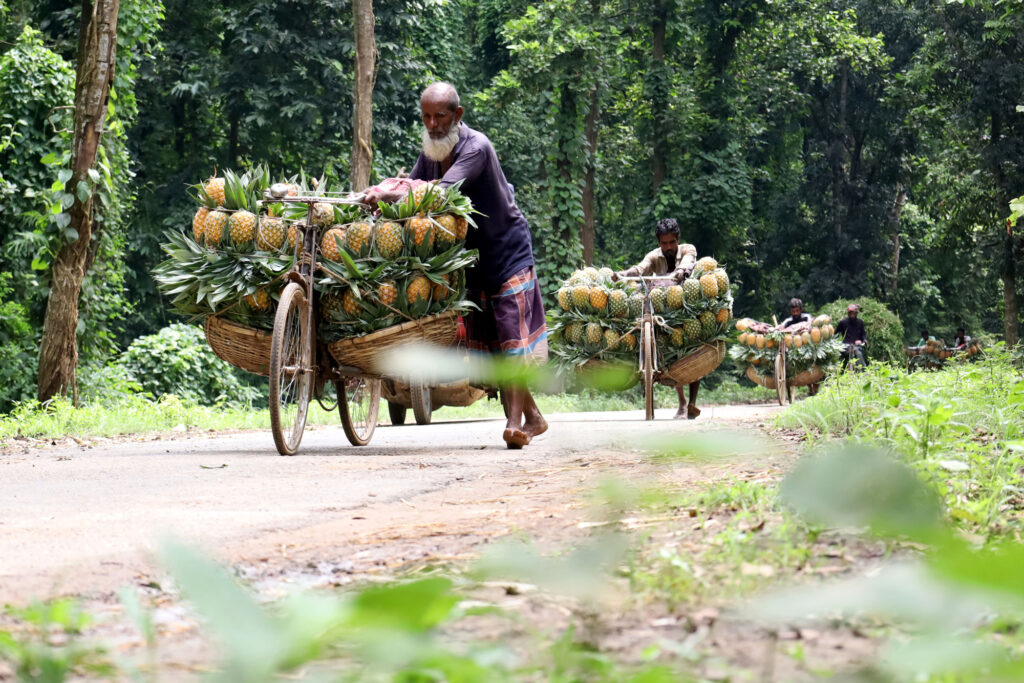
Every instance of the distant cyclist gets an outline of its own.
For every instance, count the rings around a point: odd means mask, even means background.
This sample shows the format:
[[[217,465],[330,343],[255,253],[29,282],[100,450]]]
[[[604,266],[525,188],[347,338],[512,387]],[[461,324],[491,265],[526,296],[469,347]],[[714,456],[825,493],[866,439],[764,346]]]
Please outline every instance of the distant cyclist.
[[[794,297],[790,300],[788,305],[790,316],[783,320],[778,326],[778,328],[784,330],[794,325],[802,323],[810,323],[813,317],[808,313],[804,312],[802,300]],[[808,385],[809,396],[815,396],[819,387],[818,383]]]
[[[850,360],[854,360],[855,367],[865,368],[867,363],[864,353],[864,348],[867,344],[866,333],[863,320],[859,319],[859,305],[852,303],[847,308],[847,317],[839,322],[836,329],[837,335],[842,335],[842,340],[844,347],[842,354],[843,360],[842,368],[844,372]]]

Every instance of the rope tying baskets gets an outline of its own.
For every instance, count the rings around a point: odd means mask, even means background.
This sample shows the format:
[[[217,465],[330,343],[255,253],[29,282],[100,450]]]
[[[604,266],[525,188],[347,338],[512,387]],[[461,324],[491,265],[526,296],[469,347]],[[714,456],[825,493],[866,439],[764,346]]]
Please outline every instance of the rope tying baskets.
[[[266,377],[269,373],[271,338],[270,332],[238,324],[216,316],[207,316],[205,320],[205,332],[210,347],[218,357],[243,370]]]
[[[387,351],[397,346],[409,343],[430,343],[445,347],[449,346],[456,340],[458,315],[454,310],[390,327],[359,337],[339,340],[328,345],[329,352],[339,364],[354,367],[371,374],[386,374],[382,362]]]

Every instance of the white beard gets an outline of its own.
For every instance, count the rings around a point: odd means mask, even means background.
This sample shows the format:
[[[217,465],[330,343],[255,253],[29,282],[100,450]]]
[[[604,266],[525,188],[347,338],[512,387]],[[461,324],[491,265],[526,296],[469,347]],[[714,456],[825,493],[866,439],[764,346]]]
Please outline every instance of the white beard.
[[[443,138],[436,139],[431,137],[426,128],[423,129],[422,136],[422,150],[425,156],[435,162],[441,162],[449,156],[459,140],[459,124],[454,124]]]

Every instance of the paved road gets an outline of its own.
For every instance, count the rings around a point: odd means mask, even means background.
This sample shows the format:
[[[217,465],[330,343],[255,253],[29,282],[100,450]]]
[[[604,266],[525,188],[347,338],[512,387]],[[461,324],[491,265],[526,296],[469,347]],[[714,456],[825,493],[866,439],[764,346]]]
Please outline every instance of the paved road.
[[[289,533],[317,528],[332,520],[353,520],[353,510],[392,503],[405,509],[417,496],[466,486],[466,482],[486,482],[507,473],[567,463],[596,449],[631,451],[643,437],[661,433],[684,433],[709,426],[746,424],[762,420],[776,409],[770,406],[707,407],[698,422],[671,421],[671,411],[659,411],[655,422],[644,422],[642,412],[581,413],[550,416],[551,430],[523,451],[507,451],[500,439],[501,425],[497,420],[456,421],[425,426],[379,427],[369,447],[349,447],[340,426],[307,430],[299,456],[277,457],[269,432],[149,436],[130,441],[99,440],[72,448],[27,448],[0,452],[0,604],[56,595],[110,590],[146,572],[152,566],[148,554],[167,533],[215,551],[245,542],[249,548],[278,542]]]

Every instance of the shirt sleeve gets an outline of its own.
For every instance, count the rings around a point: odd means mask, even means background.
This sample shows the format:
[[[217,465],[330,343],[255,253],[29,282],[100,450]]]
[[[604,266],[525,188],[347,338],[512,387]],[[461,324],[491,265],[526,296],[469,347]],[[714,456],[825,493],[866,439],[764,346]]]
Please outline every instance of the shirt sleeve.
[[[415,180],[434,180],[431,178],[426,178],[425,161],[425,156],[421,153],[418,157],[409,175],[409,178]]]
[[[441,185],[447,187],[461,181],[473,181],[482,173],[486,165],[486,152],[478,146],[463,151],[440,180]]]

